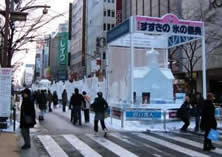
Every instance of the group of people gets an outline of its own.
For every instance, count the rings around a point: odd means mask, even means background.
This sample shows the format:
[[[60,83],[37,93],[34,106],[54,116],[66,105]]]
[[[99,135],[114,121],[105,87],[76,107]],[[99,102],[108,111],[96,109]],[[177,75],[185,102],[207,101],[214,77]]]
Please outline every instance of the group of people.
[[[47,95],[46,91],[38,91],[34,93],[33,94],[29,88],[25,88],[21,93],[22,96],[22,100],[20,116],[20,123],[21,133],[24,140],[24,144],[21,149],[27,149],[31,148],[30,135],[30,128],[32,128],[35,126],[36,122],[35,101],[39,107],[40,111],[39,116],[39,120],[44,120],[44,113],[47,108],[47,101],[48,103],[48,112],[52,112],[51,104],[53,101],[54,109],[58,103],[58,98],[56,92],[54,92],[52,96],[50,90]],[[104,136],[106,136],[107,132],[107,131],[104,120],[105,118],[105,114],[108,108],[108,105],[106,101],[103,97],[102,92],[97,93],[98,96],[91,105],[90,100],[90,99],[86,92],[84,90],[81,95],[78,90],[79,89],[75,88],[74,93],[71,97],[70,102],[71,116],[71,120],[75,125],[78,121],[79,125],[81,125],[81,110],[85,111],[84,112],[85,121],[86,123],[90,122],[90,114],[89,116],[90,109],[94,111],[95,112],[94,127],[95,134],[98,134],[98,122],[100,121],[102,128],[104,132]],[[67,94],[66,90],[64,90],[62,94],[62,110],[65,112],[68,101]]]
[[[204,139],[203,150],[206,151],[214,150],[215,148],[212,143],[212,142],[208,137],[210,130],[212,129],[216,130],[217,126],[217,122],[215,116],[215,107],[213,103],[215,99],[214,94],[212,93],[208,93],[207,95],[207,99],[205,100],[202,98],[200,93],[197,93],[194,99],[191,101],[189,96],[186,96],[184,103],[182,104],[177,113],[179,118],[184,122],[184,124],[180,130],[183,131],[187,131],[187,129],[190,123],[190,118],[192,113],[195,118],[195,131],[199,131],[200,128],[203,131],[205,131],[204,135]]]
[[[75,88],[74,93],[71,97],[70,101],[71,117],[71,121],[74,125],[78,122],[80,126],[81,124],[81,110],[83,110],[85,119],[85,121],[87,124],[90,120],[90,116],[89,114],[90,110],[94,111],[95,113],[94,124],[94,128],[95,134],[98,134],[98,122],[100,121],[105,137],[107,133],[107,130],[104,122],[106,111],[107,113],[108,105],[106,101],[103,97],[102,91],[97,93],[98,96],[91,105],[90,100],[90,98],[84,90],[82,93],[83,94],[80,94],[78,88]]]

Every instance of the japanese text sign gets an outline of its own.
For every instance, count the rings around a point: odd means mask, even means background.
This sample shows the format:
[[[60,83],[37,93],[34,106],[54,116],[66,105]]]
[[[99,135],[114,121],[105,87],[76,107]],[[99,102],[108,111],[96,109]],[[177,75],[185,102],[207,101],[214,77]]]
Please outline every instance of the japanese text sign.
[[[136,24],[135,31],[139,32],[150,33],[155,34],[153,33],[160,34],[178,35],[189,36],[202,36],[203,34],[203,29],[204,23],[199,21],[193,21],[183,20],[179,20],[176,15],[172,14],[167,14],[161,18],[151,17],[140,16],[136,16]]]

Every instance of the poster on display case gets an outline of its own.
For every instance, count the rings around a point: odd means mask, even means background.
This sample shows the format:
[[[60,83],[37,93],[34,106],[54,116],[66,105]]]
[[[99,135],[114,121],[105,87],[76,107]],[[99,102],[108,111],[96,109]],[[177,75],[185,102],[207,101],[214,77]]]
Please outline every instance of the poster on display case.
[[[9,117],[10,115],[11,99],[11,81],[12,69],[10,68],[0,68],[0,117]]]

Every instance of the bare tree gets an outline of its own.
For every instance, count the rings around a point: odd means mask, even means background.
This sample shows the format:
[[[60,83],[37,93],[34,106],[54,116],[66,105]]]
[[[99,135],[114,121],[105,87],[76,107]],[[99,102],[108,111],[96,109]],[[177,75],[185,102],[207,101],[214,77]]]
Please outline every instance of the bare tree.
[[[40,38],[43,37],[43,32],[42,34],[40,30],[44,28],[48,24],[55,19],[61,16],[63,16],[63,14],[58,14],[54,16],[50,16],[47,12],[46,7],[48,6],[41,5],[45,3],[44,2],[37,0],[23,0],[18,3],[14,5],[11,5],[11,11],[15,12],[24,13],[28,13],[26,22],[13,20],[13,18],[10,18],[9,23],[8,47],[8,63],[8,67],[11,67],[11,61],[14,54],[20,52],[16,50],[18,50],[23,47],[28,43],[31,41],[35,41],[35,40]],[[5,26],[0,29],[0,32],[3,37],[5,34]]]
[[[198,4],[199,5],[194,7],[196,8],[190,8],[186,10],[183,14],[187,15],[185,16],[184,17],[190,20],[203,21],[205,24],[205,35],[206,51],[206,55],[207,57],[211,55],[215,52],[215,50],[221,47],[222,41],[222,31],[218,28],[222,27],[221,19],[222,12],[220,11],[222,6],[222,3],[219,4],[219,1],[215,0],[209,0],[209,4],[208,2],[209,7],[206,8],[206,1],[204,1],[200,0]],[[201,50],[202,45],[201,41],[196,40],[184,45],[180,46],[180,50],[184,51],[183,52],[183,56],[178,58],[172,58],[177,61],[177,63],[182,65],[187,75],[188,83],[189,87],[189,91],[188,91],[190,95],[193,95],[195,91],[195,81],[193,77],[193,72],[197,70],[197,65],[201,63],[200,62],[202,57]],[[202,6],[205,5],[205,7]],[[195,12],[195,14],[192,13]]]

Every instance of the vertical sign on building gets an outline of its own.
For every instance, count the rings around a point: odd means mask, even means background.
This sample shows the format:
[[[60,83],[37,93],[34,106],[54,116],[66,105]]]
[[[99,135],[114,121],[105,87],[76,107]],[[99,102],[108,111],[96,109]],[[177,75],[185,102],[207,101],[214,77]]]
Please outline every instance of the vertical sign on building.
[[[58,49],[59,52],[58,57],[58,61],[59,65],[67,65],[68,63],[68,32],[60,32],[59,34],[59,38],[58,42],[59,40]]]
[[[116,23],[117,25],[121,23],[122,21],[122,0],[117,0],[116,3]]]

